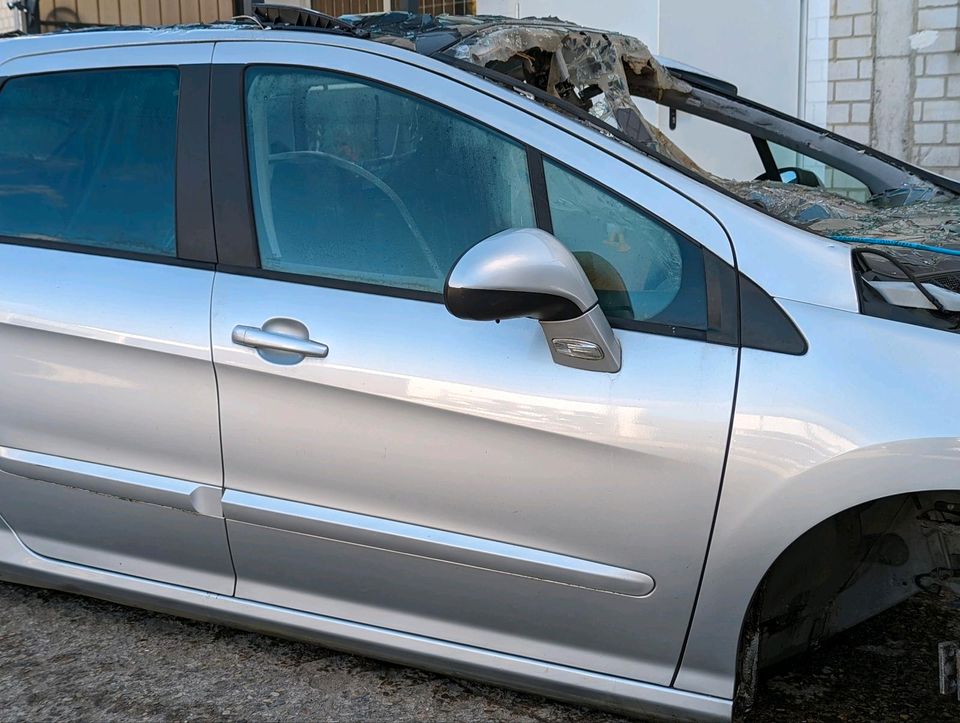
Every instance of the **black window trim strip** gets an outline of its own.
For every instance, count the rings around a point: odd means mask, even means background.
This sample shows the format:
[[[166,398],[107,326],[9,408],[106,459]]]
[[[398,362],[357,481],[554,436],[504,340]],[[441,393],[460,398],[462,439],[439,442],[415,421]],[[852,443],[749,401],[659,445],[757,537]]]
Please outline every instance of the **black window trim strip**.
[[[212,262],[181,258],[176,256],[168,256],[115,248],[44,239],[0,235],[0,244],[4,245],[19,246],[65,252],[173,266],[209,270],[213,272],[216,268],[216,264]]]
[[[214,225],[218,262],[226,267],[260,269],[260,261],[253,207],[246,130],[244,74],[248,64],[214,64],[210,76],[211,81],[209,123],[211,176]]]
[[[530,145],[526,145],[528,175],[534,208],[535,220],[538,228],[553,235],[552,214],[550,208],[542,152]]]
[[[177,127],[175,181],[176,250],[178,259],[214,263],[218,260],[214,236],[211,194],[209,138],[210,64],[178,66],[180,85]]]
[[[266,279],[331,289],[443,304],[443,293],[346,280],[330,277],[317,276],[244,265],[235,265],[218,263],[216,268],[218,272]]]

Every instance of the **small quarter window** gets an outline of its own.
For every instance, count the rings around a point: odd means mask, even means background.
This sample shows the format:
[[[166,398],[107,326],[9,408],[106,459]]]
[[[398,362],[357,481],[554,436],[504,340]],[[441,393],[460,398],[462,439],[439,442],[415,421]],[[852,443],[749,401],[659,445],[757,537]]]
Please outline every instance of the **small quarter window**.
[[[79,71],[11,78],[0,92],[0,236],[44,240],[175,257],[175,168],[179,73],[173,68],[128,69]]]
[[[525,150],[496,131],[432,103],[386,87],[337,74],[313,70],[260,67],[246,73],[246,116],[254,210],[262,268],[278,271],[439,294],[448,271],[462,253],[479,241],[506,228],[535,226]]]
[[[544,168],[554,235],[577,256],[597,292],[601,307],[609,318],[628,322],[649,322],[674,325],[694,329],[706,329],[706,298],[702,251],[697,245],[663,223],[586,179],[550,161],[545,161]]]

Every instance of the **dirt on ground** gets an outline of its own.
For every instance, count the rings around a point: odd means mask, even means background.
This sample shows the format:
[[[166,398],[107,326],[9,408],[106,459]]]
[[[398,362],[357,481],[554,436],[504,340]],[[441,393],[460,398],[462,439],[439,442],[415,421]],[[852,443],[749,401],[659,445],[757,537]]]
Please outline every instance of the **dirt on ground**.
[[[606,713],[555,703],[546,699],[387,664],[318,647],[142,611],[77,596],[0,583],[0,721],[86,720],[107,721],[150,720],[501,721],[614,723],[623,719]],[[960,720],[960,703],[938,696],[937,642],[960,637],[960,615],[953,601],[922,595],[835,639],[821,650],[793,662],[790,668],[776,671],[763,681],[758,706],[742,720],[762,722],[817,721],[919,721]]]
[[[938,642],[960,639],[960,605],[952,594],[935,595],[921,592],[904,603],[830,640],[819,650],[791,661],[765,675],[761,683],[757,705],[743,720],[760,723],[789,721],[960,721],[960,704],[955,697],[939,695]]]

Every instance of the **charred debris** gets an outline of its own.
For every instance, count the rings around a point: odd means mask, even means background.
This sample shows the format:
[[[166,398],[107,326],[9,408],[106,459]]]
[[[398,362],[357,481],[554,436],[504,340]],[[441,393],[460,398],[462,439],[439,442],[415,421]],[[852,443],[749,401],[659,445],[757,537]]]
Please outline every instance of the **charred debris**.
[[[548,96],[564,103],[555,105],[584,121],[584,113],[615,137],[718,186],[773,215],[824,236],[879,237],[960,249],[960,187],[921,173],[900,162],[717,89],[717,82],[696,74],[690,83],[681,72],[669,72],[640,40],[616,33],[589,29],[554,18],[516,20],[499,17],[434,16],[395,12],[343,17],[371,37],[488,71],[493,79],[511,79],[518,90],[540,91],[534,97]],[[863,180],[873,196],[863,203],[814,187],[780,181],[773,166],[758,180],[738,181],[721,178],[704,170],[644,116],[633,99],[639,97],[711,120],[789,148]]]

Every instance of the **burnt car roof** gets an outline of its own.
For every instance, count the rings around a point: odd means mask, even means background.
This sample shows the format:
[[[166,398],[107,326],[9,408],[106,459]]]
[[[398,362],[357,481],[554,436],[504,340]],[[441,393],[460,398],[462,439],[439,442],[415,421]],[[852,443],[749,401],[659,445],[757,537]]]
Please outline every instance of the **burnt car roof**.
[[[904,266],[952,293],[960,283],[960,259],[925,249],[960,249],[960,205],[955,194],[960,186],[814,126],[739,97],[737,88],[702,70],[654,56],[640,40],[618,33],[587,28],[555,18],[517,19],[499,17],[419,16],[406,13],[383,13],[343,18],[376,38],[388,38],[420,52],[456,60],[475,73],[482,69],[491,78],[547,94],[534,96],[549,103],[558,98],[567,104],[565,110],[598,121],[625,141],[724,190],[774,216],[823,236],[851,243],[866,269],[882,277],[900,278]],[[858,202],[827,191],[769,180],[733,181],[705,172],[642,115],[632,96],[641,96],[751,134],[754,139],[779,143],[816,158],[829,154],[836,169],[861,172],[874,194],[869,203]],[[873,251],[879,243],[902,244],[879,252]]]

